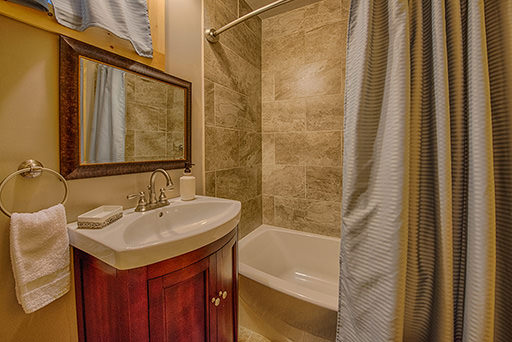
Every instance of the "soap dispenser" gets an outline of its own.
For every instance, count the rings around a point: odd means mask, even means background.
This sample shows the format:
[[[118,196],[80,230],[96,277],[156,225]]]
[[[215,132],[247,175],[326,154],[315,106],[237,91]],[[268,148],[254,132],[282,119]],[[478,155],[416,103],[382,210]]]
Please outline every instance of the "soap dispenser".
[[[183,174],[180,178],[180,195],[182,200],[187,201],[195,199],[195,190],[196,192],[195,178],[192,174],[190,168],[194,164],[186,162],[185,165],[185,169]]]

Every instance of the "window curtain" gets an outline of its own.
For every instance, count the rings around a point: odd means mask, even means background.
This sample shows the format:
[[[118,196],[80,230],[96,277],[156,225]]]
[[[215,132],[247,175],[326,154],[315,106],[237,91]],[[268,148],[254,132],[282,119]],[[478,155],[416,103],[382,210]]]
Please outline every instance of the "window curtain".
[[[89,134],[89,144],[87,148],[87,163],[102,163],[125,162],[126,110],[125,79],[125,72],[121,70],[104,65],[98,65],[96,85],[94,109]]]
[[[451,1],[429,0],[351,0],[346,68],[343,174],[343,219],[340,261],[340,294],[337,341],[370,342],[392,341],[419,342],[425,341],[504,342],[512,341],[512,60],[512,2],[497,0]]]

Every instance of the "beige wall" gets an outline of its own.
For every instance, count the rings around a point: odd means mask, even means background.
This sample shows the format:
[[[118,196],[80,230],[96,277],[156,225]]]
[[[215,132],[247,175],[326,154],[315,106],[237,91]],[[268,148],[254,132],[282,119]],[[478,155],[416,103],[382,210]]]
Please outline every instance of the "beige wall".
[[[263,222],[283,227],[339,237],[341,224],[341,164],[343,113],[344,67],[349,0],[324,0],[263,20],[262,61],[262,134],[263,168],[262,190],[263,194]]]
[[[204,194],[204,116],[203,105],[204,101],[203,88],[203,31],[202,18],[203,6],[201,0],[166,0],[166,35],[166,72],[192,82],[192,161],[194,165],[191,171],[196,178],[196,188],[198,193]]]
[[[45,166],[58,170],[59,166],[58,143],[58,36],[4,17],[0,15],[0,62],[2,73],[0,80],[0,179],[13,172],[21,161],[30,158],[40,160]],[[0,213],[0,341],[75,341],[77,337],[74,293],[70,292],[61,298],[36,312],[28,315],[24,313],[16,300],[9,253],[9,219]],[[68,221],[73,221],[80,214],[102,204],[118,204],[128,207],[135,206],[134,202],[125,200],[125,196],[144,189],[149,180],[149,173],[95,178],[69,181],[70,196],[66,205]],[[62,195],[61,185],[48,175],[35,180],[27,180],[19,177],[5,189],[3,198],[8,208],[14,208],[18,211],[31,211],[55,204]],[[178,70],[182,78],[201,83],[201,56],[194,51],[201,51],[201,37],[196,34],[188,49],[171,51],[167,57],[174,59],[166,64],[167,70]],[[197,124],[193,129],[193,157],[200,171],[202,166],[202,129],[197,130]],[[202,87],[198,86],[193,96],[193,119],[202,126]],[[196,11],[187,12],[190,23],[200,28],[201,8],[200,1],[193,1]],[[195,53],[189,58],[192,64],[187,67],[173,61],[187,59],[186,53]],[[175,170],[170,173],[177,186],[182,170]],[[200,191],[202,187],[202,171],[196,174]],[[172,0],[172,9],[175,13],[181,10]],[[186,31],[172,31],[176,35],[187,35]],[[177,196],[178,189],[170,194]],[[177,30],[183,29],[170,27]]]
[[[242,215],[240,225],[240,235],[243,236],[261,224],[262,217],[261,196],[261,20],[256,17],[222,34],[218,44],[204,43],[205,126],[205,147],[206,193],[210,195],[238,200],[242,202]],[[242,15],[252,10],[243,0],[205,0],[205,28],[218,28]]]
[[[147,0],[153,46],[153,58],[151,59],[139,56],[134,50],[132,45],[129,41],[119,38],[113,34],[97,27],[93,27],[81,32],[70,29],[62,25],[58,24],[54,17],[47,15],[47,13],[8,1],[0,1],[0,15],[22,22],[26,23],[32,26],[46,31],[64,35],[99,47],[103,49],[111,51],[128,58],[151,66],[161,70],[165,70],[166,59],[165,52],[166,48],[165,23],[166,25],[165,8],[166,0]]]

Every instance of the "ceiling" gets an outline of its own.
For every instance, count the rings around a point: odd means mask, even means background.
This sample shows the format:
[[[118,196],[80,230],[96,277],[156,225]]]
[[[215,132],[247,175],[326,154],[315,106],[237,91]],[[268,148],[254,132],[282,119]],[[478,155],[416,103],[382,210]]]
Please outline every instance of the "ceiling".
[[[259,15],[262,19],[266,18],[282,13],[319,1],[320,0],[293,0],[293,1],[277,7],[271,10],[265,12]],[[255,10],[276,1],[277,0],[246,0],[247,3]]]

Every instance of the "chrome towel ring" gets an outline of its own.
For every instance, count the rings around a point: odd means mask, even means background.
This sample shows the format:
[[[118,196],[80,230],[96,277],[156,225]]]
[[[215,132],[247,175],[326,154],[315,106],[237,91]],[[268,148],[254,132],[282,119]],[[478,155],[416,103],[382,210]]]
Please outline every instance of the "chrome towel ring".
[[[10,218],[12,214],[3,205],[1,196],[4,187],[6,183],[16,176],[20,175],[27,178],[35,178],[39,176],[44,172],[48,172],[54,175],[63,183],[65,190],[64,197],[60,204],[64,204],[67,200],[69,191],[67,182],[63,176],[59,173],[51,169],[43,167],[41,163],[35,160],[30,159],[23,162],[19,165],[18,170],[12,173],[5,178],[0,184],[0,210]]]

